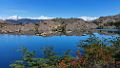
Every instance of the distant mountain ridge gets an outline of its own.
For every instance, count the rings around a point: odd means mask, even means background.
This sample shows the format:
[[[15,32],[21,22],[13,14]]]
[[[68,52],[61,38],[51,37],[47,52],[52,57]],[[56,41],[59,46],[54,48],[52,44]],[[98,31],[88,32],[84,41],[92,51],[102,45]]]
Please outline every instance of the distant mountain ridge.
[[[99,17],[89,17],[85,16],[79,17],[79,19],[83,19],[85,21],[91,21],[97,24],[111,22],[115,22],[120,21],[120,14],[116,14],[118,15],[108,16],[102,16],[98,18]],[[44,19],[35,19],[27,18],[23,18],[16,20],[16,18],[14,19],[6,19],[3,21],[7,21],[5,22],[15,24],[19,23],[17,24],[21,23],[25,24],[29,23],[33,23],[40,22]],[[47,20],[49,19],[45,19],[43,20]],[[53,17],[53,19],[54,19],[54,18]],[[63,19],[64,19],[64,18],[63,17]],[[69,19],[69,18],[68,17],[68,19]]]
[[[100,27],[105,28],[120,28],[120,14],[116,14],[118,15],[108,16],[100,17],[100,18],[90,21],[86,21],[80,18],[61,18],[47,19],[42,20],[44,19],[32,19],[26,18],[16,19],[12,19],[0,20],[0,23],[13,24],[20,24],[18,25],[25,24],[26,25],[31,23],[33,25],[37,23],[40,25],[43,25],[39,27],[44,27],[42,28],[47,30],[49,27],[49,29],[55,25],[57,26],[57,23],[59,26],[62,22],[63,23],[67,25],[66,28],[69,30],[83,29],[96,28],[100,28],[98,27],[102,28]]]
[[[0,20],[0,33],[13,34],[25,34],[40,35],[48,35],[65,34],[72,35],[70,34],[74,35],[81,34],[84,32],[88,33],[90,31],[85,31],[88,30],[99,28],[120,28],[120,14],[112,16],[101,17],[95,20],[90,21],[86,21],[82,19],[78,18],[60,18],[48,19],[44,20],[36,19],[20,19],[16,20],[10,19],[4,20]]]
[[[16,20],[12,19],[6,19],[5,21],[6,23],[15,24],[25,24],[34,23],[38,23],[42,21],[43,20],[33,19],[27,19],[23,18],[25,19],[20,19]]]

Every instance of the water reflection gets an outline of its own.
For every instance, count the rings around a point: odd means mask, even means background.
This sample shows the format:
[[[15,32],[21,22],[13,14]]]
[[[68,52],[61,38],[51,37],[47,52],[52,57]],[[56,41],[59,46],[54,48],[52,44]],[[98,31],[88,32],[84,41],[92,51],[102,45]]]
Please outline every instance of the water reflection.
[[[16,60],[17,60],[21,57],[21,53],[17,51],[19,50],[17,49],[19,49],[24,46],[25,47],[26,47],[31,50],[35,50],[37,52],[37,56],[40,57],[42,57],[43,54],[41,53],[40,48],[47,46],[53,46],[55,48],[55,52],[56,52],[60,55],[62,55],[64,51],[65,52],[67,50],[71,49],[71,54],[74,55],[75,55],[75,51],[77,50],[77,46],[81,40],[84,40],[90,37],[90,34],[93,34],[100,39],[104,38],[109,39],[113,39],[119,36],[118,34],[115,34],[110,31],[106,31],[108,32],[101,30],[85,30],[87,31],[82,32],[84,33],[76,31],[72,32],[69,32],[65,34],[68,35],[79,35],[77,36],[67,36],[60,34],[63,36],[47,36],[49,37],[38,36],[22,35],[13,35],[1,34],[0,37],[0,55],[1,53],[0,58],[0,67],[5,68],[9,68],[9,64]],[[103,34],[99,34],[100,31]],[[93,32],[95,33],[92,33]],[[107,33],[104,33],[105,32]]]
[[[61,35],[74,36],[80,36],[86,34],[90,34],[97,33],[102,34],[111,35],[118,34],[119,36],[120,32],[120,29],[91,29],[87,30],[76,30],[63,32],[57,32],[53,34],[51,34],[49,35],[48,33],[48,36],[52,36],[57,35],[57,36]]]

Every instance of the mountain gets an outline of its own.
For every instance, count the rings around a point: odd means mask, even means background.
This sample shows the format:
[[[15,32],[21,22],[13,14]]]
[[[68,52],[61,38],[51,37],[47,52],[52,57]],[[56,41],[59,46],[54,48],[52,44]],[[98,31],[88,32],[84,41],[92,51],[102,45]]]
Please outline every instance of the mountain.
[[[0,20],[0,33],[5,33],[10,34],[8,33],[15,34],[29,34],[36,35],[34,34],[41,35],[45,35],[43,34],[51,35],[63,33],[70,35],[76,34],[74,35],[80,34],[84,32],[89,33],[87,32],[91,32],[88,30],[91,30],[93,28],[120,28],[120,14],[112,16],[109,16],[101,17],[97,19],[90,21],[86,21],[82,19],[78,18],[60,18],[48,19],[44,20],[36,19],[22,19],[24,18],[16,20],[10,19],[4,20]]]
[[[64,33],[68,34],[72,32],[72,36],[74,34],[80,34],[84,32],[86,31],[84,30],[88,30],[92,28],[96,28],[97,26],[97,25],[91,22],[84,21],[83,19],[75,18],[67,18],[69,19],[61,18],[54,18],[56,19],[43,20],[39,20],[27,19],[11,20],[5,20],[5,23],[7,24],[0,24],[1,25],[0,29],[0,33],[3,33],[10,34],[8,33],[13,34],[29,34],[36,35],[34,34],[41,35],[45,35],[43,34],[51,35]],[[79,32],[76,32],[77,31]]]
[[[6,19],[5,21],[6,23],[15,24],[23,24],[36,23],[41,22],[43,20],[33,19],[27,19],[23,18],[25,19],[20,19],[16,20],[12,19]]]
[[[7,24],[6,21],[2,20],[0,20],[0,27],[1,25],[2,24]]]
[[[101,23],[111,22],[115,22],[120,21],[120,14],[112,16],[107,16],[101,17],[95,20],[94,21],[94,22]]]
[[[108,28],[120,28],[120,14],[116,14],[118,15],[109,16],[101,17],[93,21],[93,23],[97,24],[99,27]]]

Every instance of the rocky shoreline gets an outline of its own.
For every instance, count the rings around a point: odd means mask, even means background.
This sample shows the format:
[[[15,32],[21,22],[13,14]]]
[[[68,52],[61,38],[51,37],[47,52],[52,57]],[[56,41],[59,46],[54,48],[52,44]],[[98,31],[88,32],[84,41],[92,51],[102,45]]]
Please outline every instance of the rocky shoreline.
[[[18,34],[22,35],[20,34],[26,35],[24,34],[29,35],[33,35],[44,36],[59,35],[81,35],[85,33],[91,33],[95,31],[94,29],[94,31],[91,29],[102,28],[120,28],[120,13],[119,15],[111,16],[101,17],[98,19],[91,21],[84,21],[83,19],[73,18],[64,19],[66,18],[60,18],[45,20],[33,20],[33,23],[32,20],[27,19],[13,20],[0,20],[0,34]]]

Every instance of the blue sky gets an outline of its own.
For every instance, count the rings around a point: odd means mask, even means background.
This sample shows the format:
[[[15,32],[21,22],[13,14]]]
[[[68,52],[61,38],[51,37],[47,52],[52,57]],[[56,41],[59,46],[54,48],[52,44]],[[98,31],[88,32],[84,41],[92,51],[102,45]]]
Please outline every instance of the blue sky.
[[[72,17],[89,16],[95,16],[95,17],[111,15],[119,14],[120,12],[120,0],[0,0],[0,16],[3,17],[15,15],[18,15],[24,17],[29,17],[42,16],[40,15],[51,17]]]

